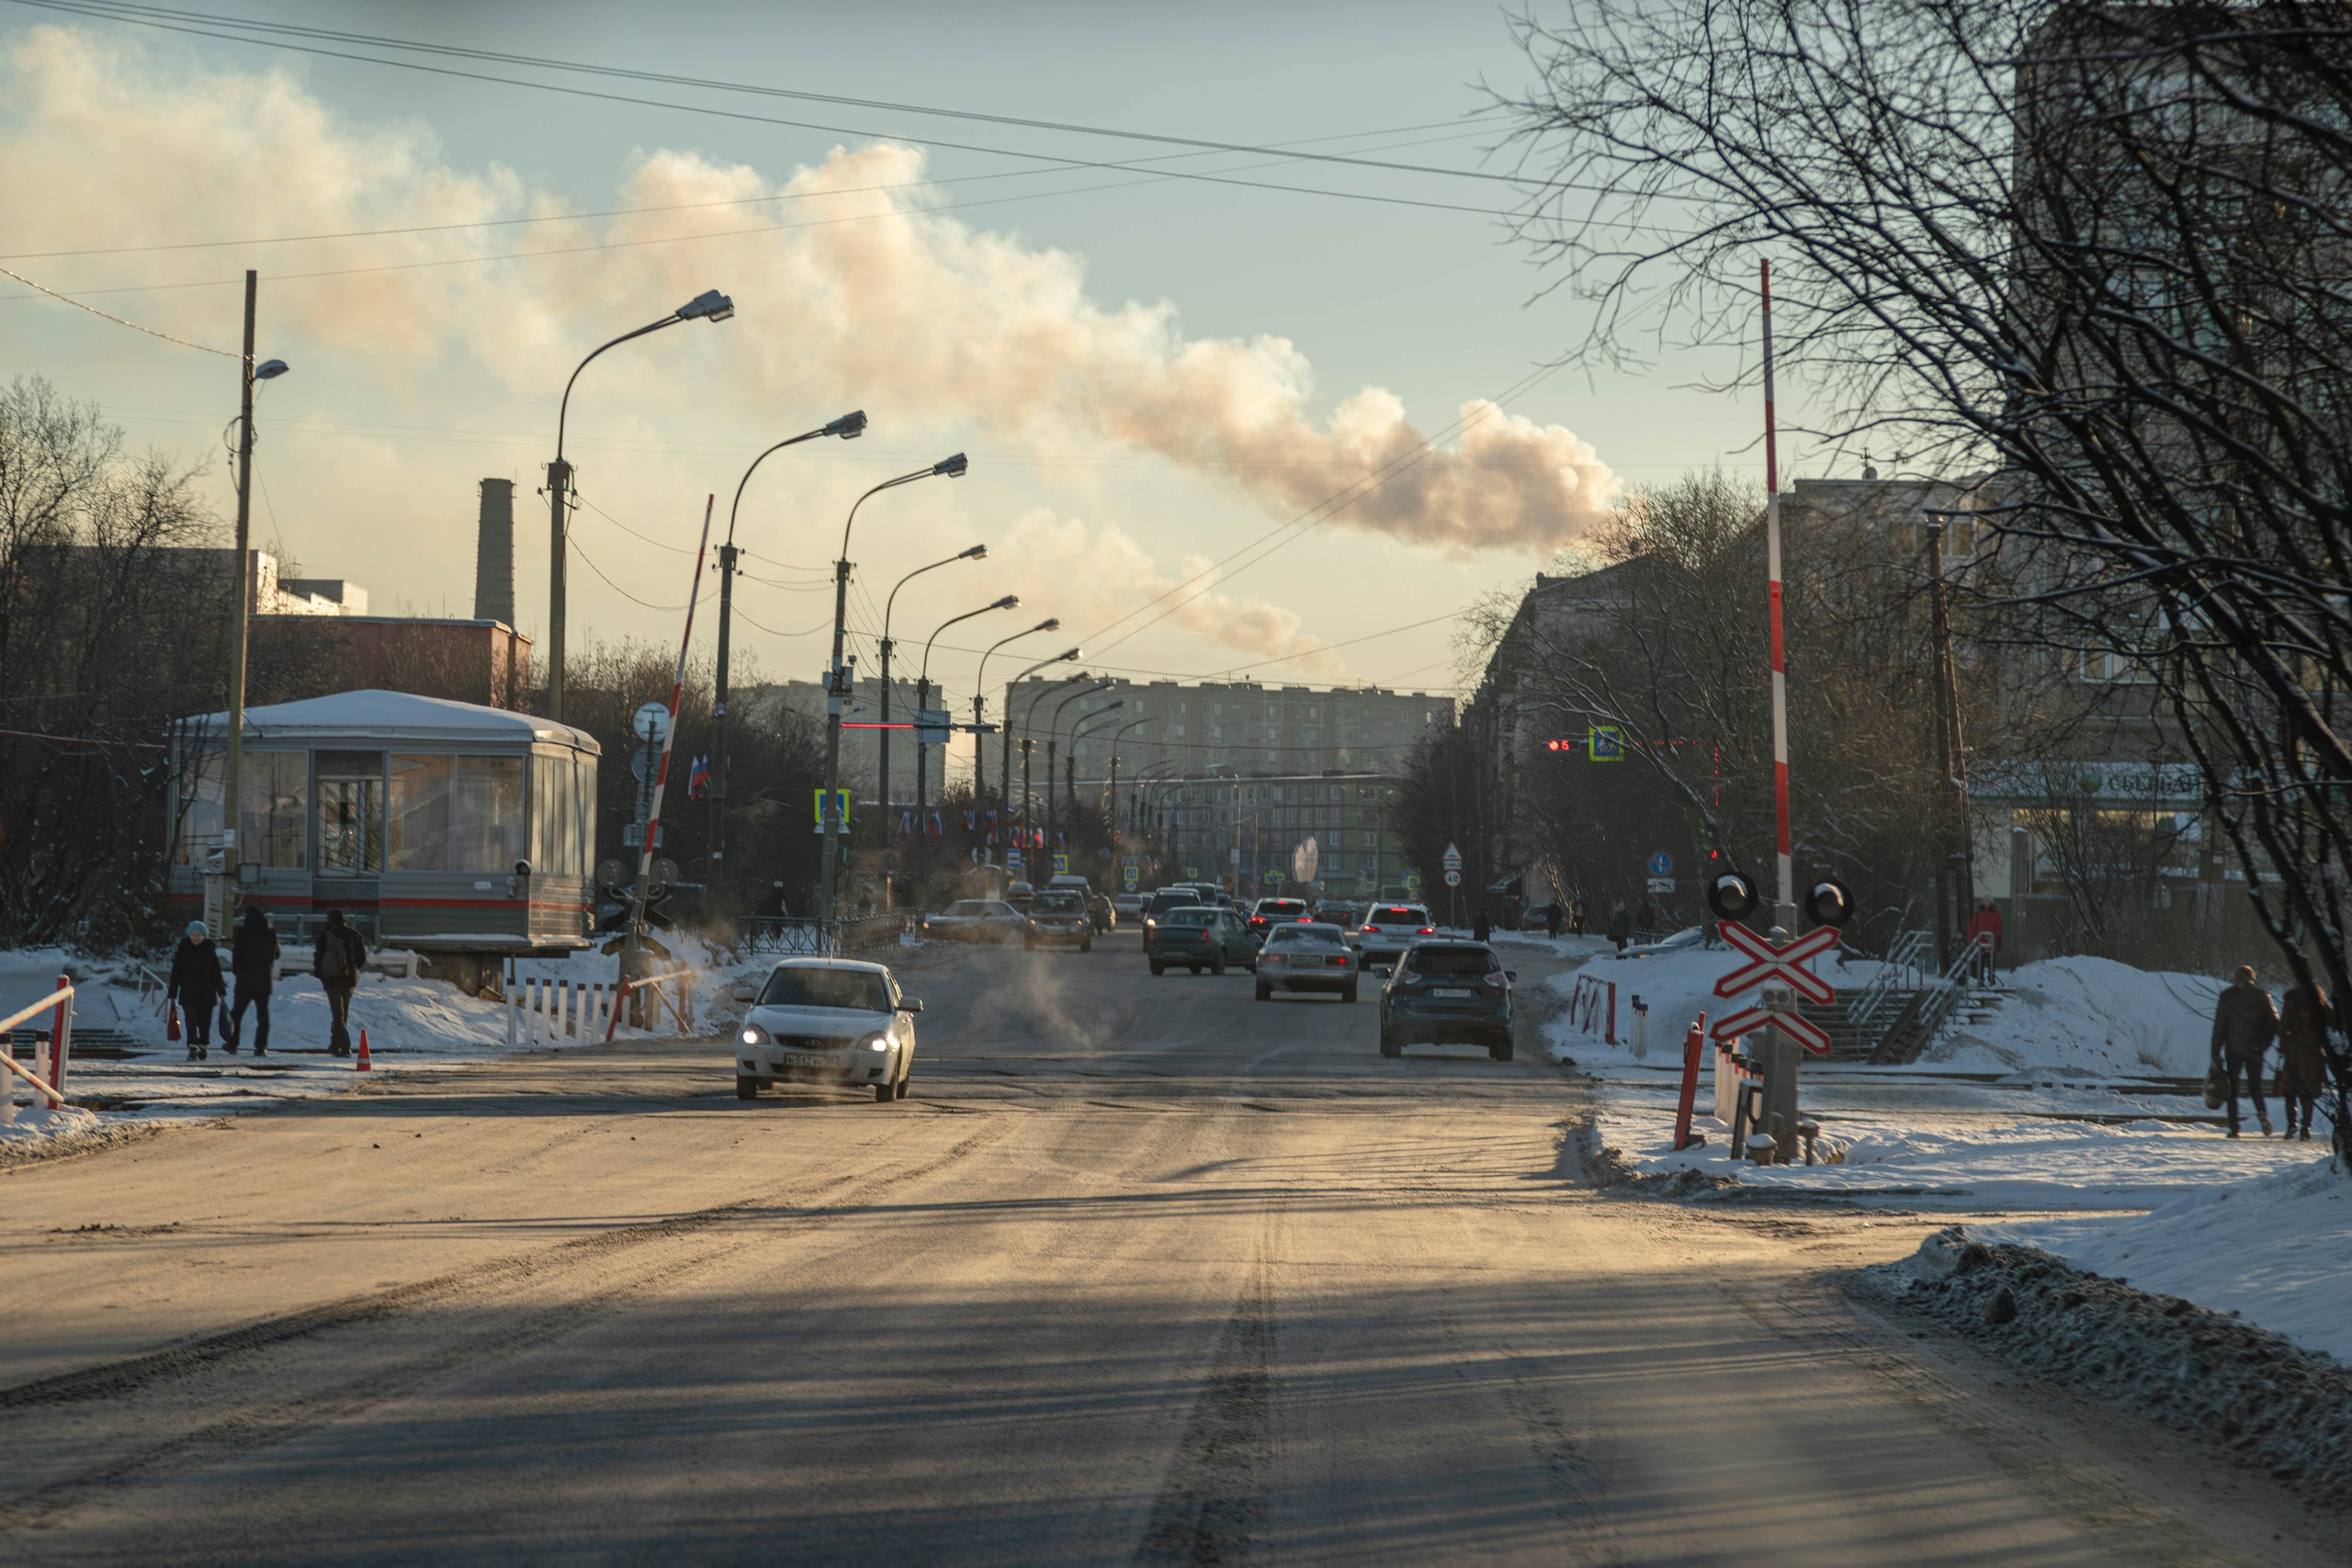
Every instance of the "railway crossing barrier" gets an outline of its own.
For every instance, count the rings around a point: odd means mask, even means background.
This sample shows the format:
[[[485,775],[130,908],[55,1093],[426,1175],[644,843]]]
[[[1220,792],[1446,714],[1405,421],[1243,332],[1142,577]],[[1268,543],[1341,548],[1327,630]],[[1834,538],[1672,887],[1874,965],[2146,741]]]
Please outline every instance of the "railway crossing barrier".
[[[0,1041],[9,1040],[17,1027],[44,1010],[52,1013],[49,1042],[36,1045],[35,1066],[28,1069],[17,1061],[11,1051],[0,1049],[0,1125],[14,1122],[17,1112],[15,1088],[20,1078],[54,1108],[64,1105],[64,1089],[70,1060],[75,987],[68,976],[59,976],[54,994],[29,1005],[0,1021]]]

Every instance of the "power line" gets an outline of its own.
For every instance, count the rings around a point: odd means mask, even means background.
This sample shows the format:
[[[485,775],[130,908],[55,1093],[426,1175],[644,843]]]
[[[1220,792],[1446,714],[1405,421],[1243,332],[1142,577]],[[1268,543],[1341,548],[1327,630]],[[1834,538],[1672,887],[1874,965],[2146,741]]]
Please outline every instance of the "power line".
[[[687,608],[684,605],[666,606],[650,604],[622,588],[607,574],[603,571],[579,545],[576,536],[567,535],[567,546],[597,576],[615,592],[631,602],[650,610],[668,614],[682,613]]]
[[[173,344],[227,357],[242,359],[242,355],[182,339],[99,310],[70,296],[59,292],[5,267],[0,267],[0,273],[45,295],[109,321]]]

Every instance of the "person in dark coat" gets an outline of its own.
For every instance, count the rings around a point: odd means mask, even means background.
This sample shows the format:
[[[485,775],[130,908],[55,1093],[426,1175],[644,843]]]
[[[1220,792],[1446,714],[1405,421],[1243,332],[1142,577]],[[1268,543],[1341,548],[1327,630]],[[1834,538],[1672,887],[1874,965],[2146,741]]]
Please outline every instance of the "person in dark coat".
[[[166,986],[167,998],[179,1006],[187,1032],[188,1061],[208,1058],[212,1014],[219,1008],[225,987],[218,953],[202,921],[191,921],[173,957]]]
[[[2278,1032],[2281,1057],[2275,1086],[2285,1111],[2285,1137],[2310,1141],[2315,1100],[2324,1091],[2327,1068],[2325,1048],[2327,1032],[2334,1022],[2331,1006],[2324,988],[2315,982],[2290,988],[2282,1006]]]
[[[223,1043],[226,1053],[236,1053],[246,1010],[250,1005],[255,1012],[254,1055],[266,1055],[270,1029],[269,1006],[280,949],[279,939],[258,905],[248,905],[232,940],[232,970],[235,981],[234,998]]]
[[[2251,965],[2239,967],[2234,982],[2223,990],[2216,1005],[2211,1044],[2211,1067],[2223,1075],[2228,1100],[2228,1136],[2240,1136],[2239,1087],[2243,1077],[2264,1136],[2271,1132],[2262,1091],[2262,1065],[2269,1044],[2278,1032],[2278,1018],[2270,996],[2257,983]]]
[[[1619,904],[1614,908],[1609,922],[1608,935],[1615,944],[1618,953],[1622,955],[1626,949],[1632,931],[1632,918],[1630,912],[1624,905]]]
[[[1547,907],[1545,913],[1545,926],[1548,937],[1555,940],[1560,936],[1563,927],[1563,910],[1556,897]]]
[[[352,1053],[348,1024],[350,1002],[367,953],[360,934],[346,922],[340,909],[330,909],[315,938],[313,973],[324,988],[332,1012],[330,1055],[346,1056]]]
[[[1474,940],[1482,942],[1489,941],[1491,937],[1491,921],[1487,911],[1482,908],[1476,913],[1474,924]]]

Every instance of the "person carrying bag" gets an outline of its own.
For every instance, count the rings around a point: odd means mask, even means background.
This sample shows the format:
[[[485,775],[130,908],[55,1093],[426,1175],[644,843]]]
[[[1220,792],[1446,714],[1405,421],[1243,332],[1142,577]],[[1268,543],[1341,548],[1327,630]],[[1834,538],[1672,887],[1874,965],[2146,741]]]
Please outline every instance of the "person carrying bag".
[[[352,1053],[348,1024],[350,1003],[366,955],[364,943],[356,930],[347,924],[340,909],[332,909],[315,937],[313,972],[326,993],[331,1011],[330,1055],[345,1057]]]

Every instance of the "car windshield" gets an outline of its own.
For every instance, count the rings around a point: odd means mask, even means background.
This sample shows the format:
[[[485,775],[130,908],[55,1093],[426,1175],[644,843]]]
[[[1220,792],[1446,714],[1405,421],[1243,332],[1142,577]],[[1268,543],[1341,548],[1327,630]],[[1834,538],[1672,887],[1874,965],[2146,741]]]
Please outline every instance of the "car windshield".
[[[1078,893],[1070,891],[1054,891],[1039,894],[1032,904],[1033,910],[1047,912],[1084,912],[1084,899]]]
[[[1366,913],[1365,921],[1366,925],[1408,925],[1418,926],[1428,923],[1424,911],[1411,907],[1391,906],[1375,908]]]
[[[885,976],[869,970],[809,967],[787,967],[774,971],[760,997],[758,1006],[834,1009],[886,1013],[893,1008]]]
[[[1427,976],[1482,976],[1499,968],[1499,962],[1491,951],[1477,947],[1431,946],[1424,945],[1411,950],[1407,955],[1406,967],[1410,973]]]
[[[1178,926],[1203,927],[1211,923],[1216,917],[1216,911],[1204,907],[1186,906],[1173,908],[1167,915],[1166,923]]]
[[[1343,939],[1340,928],[1334,925],[1311,923],[1277,926],[1268,939],[1268,946],[1309,945],[1342,946]]]
[[[944,913],[952,916],[978,916],[987,912],[988,905],[981,900],[959,900],[951,904]]]

